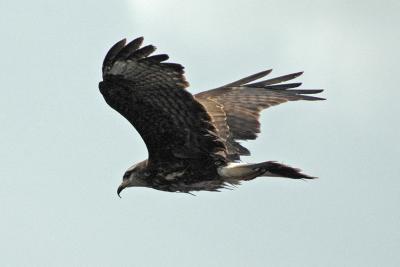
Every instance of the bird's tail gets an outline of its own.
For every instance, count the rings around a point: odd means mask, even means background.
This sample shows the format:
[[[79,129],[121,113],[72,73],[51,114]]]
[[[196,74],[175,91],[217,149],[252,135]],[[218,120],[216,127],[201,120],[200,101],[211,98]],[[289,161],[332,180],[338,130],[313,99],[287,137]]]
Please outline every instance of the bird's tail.
[[[294,179],[313,179],[317,178],[302,173],[300,169],[295,168],[279,163],[272,161],[265,162],[253,164],[237,163],[231,163],[224,167],[220,167],[219,174],[227,180],[245,181],[253,179],[260,176],[271,177],[282,177]]]

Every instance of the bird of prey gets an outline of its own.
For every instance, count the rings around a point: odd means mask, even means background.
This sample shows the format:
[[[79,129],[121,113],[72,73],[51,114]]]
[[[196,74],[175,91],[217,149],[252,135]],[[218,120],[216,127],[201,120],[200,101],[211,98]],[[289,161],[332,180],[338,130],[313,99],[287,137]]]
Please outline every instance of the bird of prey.
[[[292,89],[299,87],[302,83],[284,83],[301,75],[301,72],[259,81],[255,81],[269,74],[271,70],[263,71],[214,89],[193,95],[185,89],[189,86],[184,76],[183,65],[165,62],[169,58],[167,54],[151,55],[157,49],[152,45],[142,46],[143,36],[127,44],[125,39],[118,42],[108,51],[102,66],[103,81],[99,82],[99,89],[106,102],[129,121],[136,129],[143,139],[148,150],[148,158],[132,166],[125,172],[122,182],[117,191],[118,195],[126,187],[146,187],[169,192],[216,191],[248,181],[260,176],[270,176],[297,179],[311,179],[316,178],[305,174],[298,169],[273,161],[250,164],[240,162],[240,156],[251,154],[239,141],[255,139],[260,131],[259,115],[263,109],[289,101],[305,100],[312,101],[324,99],[310,95],[324,91],[319,89]]]

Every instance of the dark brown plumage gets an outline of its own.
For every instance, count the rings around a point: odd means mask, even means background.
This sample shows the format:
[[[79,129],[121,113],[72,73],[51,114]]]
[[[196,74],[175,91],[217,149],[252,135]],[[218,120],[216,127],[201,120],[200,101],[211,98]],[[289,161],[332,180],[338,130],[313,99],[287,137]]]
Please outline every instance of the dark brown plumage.
[[[317,94],[323,90],[303,90],[294,89],[302,83],[281,83],[295,78],[303,73],[296,73],[257,82],[253,82],[269,74],[271,70],[264,71],[214,89],[193,95],[185,89],[188,85],[181,65],[173,63],[164,63],[168,58],[166,54],[152,55],[156,48],[151,45],[141,47],[143,37],[134,40],[128,44],[123,40],[115,44],[106,55],[103,65],[103,80],[99,85],[100,90],[108,104],[126,118],[138,131],[146,144],[149,154],[148,159],[130,168],[126,173],[119,191],[128,186],[146,186],[162,190],[187,192],[195,190],[205,190],[214,191],[229,184],[237,184],[242,180],[248,180],[260,176],[284,176],[292,178],[312,178],[291,167],[273,162],[242,165],[235,167],[230,163],[239,161],[241,155],[250,155],[249,151],[237,141],[255,139],[260,131],[259,114],[261,110],[287,101],[304,100],[322,100],[309,94]]]

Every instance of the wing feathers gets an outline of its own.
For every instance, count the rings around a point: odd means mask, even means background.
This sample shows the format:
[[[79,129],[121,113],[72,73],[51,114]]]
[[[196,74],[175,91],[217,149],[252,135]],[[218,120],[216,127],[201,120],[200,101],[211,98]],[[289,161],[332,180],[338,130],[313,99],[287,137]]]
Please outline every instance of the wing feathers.
[[[286,84],[279,84],[275,85],[263,86],[262,87],[266,89],[276,89],[283,90],[287,89],[294,88],[298,87],[302,85],[302,83],[288,83]],[[250,86],[253,87],[258,87],[256,86]]]
[[[269,69],[249,76],[233,82],[220,87],[219,88],[227,87],[231,87],[238,86],[249,83],[250,82],[261,78],[266,76],[267,75],[272,72],[272,69]]]
[[[122,40],[113,45],[106,55],[103,62],[102,70],[103,74],[106,70],[106,68],[110,68],[116,57],[121,51],[124,47],[126,43],[126,39],[122,39]]]
[[[279,83],[294,79],[302,75],[304,73],[302,72],[296,72],[298,73],[294,73],[282,76],[267,80],[261,81],[256,83],[248,84],[249,87],[263,87],[265,86]]]
[[[127,57],[130,59],[141,59],[146,57],[153,53],[156,49],[156,47],[152,45],[148,45],[134,51]]]
[[[146,58],[146,60],[150,62],[154,62],[159,63],[165,61],[169,59],[169,56],[165,54],[161,54],[152,56]]]
[[[184,67],[182,65],[174,63],[161,63],[161,65],[170,69],[176,71],[180,73],[184,73],[183,72]]]
[[[255,139],[260,131],[259,114],[263,109],[289,101],[304,100],[325,100],[321,98],[310,95],[324,91],[320,89],[292,89],[299,87],[302,83],[280,83],[291,80],[301,75],[304,72],[298,72],[258,82],[249,83],[270,73],[270,69],[247,77],[222,87],[197,94],[195,96],[206,108],[212,118],[218,115],[218,119],[213,120],[221,137],[226,143],[230,159],[237,160],[242,155],[249,155],[248,150],[241,145],[237,140],[248,140]],[[223,110],[220,113],[216,112],[216,106]],[[225,114],[226,118],[224,121],[221,117],[221,114]]]
[[[118,55],[118,60],[124,60],[131,56],[142,44],[144,39],[143,37],[138,37],[140,38],[137,38],[132,41],[125,46]]]
[[[283,83],[299,76],[304,72],[299,72],[255,82],[271,73],[271,69],[262,71],[230,83],[218,88],[197,94],[193,97],[190,93],[182,89],[186,88],[188,84],[184,76],[184,68],[180,64],[165,62],[169,55],[163,54],[150,56],[157,48],[152,45],[141,47],[144,37],[139,37],[127,44],[125,39],[118,42],[108,51],[103,63],[103,77],[104,81],[100,83],[100,90],[108,104],[120,113],[132,123],[142,136],[149,150],[149,158],[172,157],[202,157],[206,154],[224,158],[227,151],[229,160],[237,160],[242,155],[250,155],[249,151],[239,143],[239,140],[248,140],[255,139],[260,131],[259,115],[263,109],[289,101],[306,100],[324,100],[313,95],[324,91],[321,89],[295,89],[302,83]]]
[[[320,93],[324,91],[323,89],[306,89],[302,90],[290,90],[290,92],[297,94],[315,94]]]
[[[103,72],[103,80],[99,85],[100,91],[108,104],[122,115],[135,127],[142,137],[149,151],[149,162],[164,162],[179,161],[187,159],[196,159],[200,162],[213,162],[217,160],[226,161],[225,145],[218,135],[210,116],[202,105],[185,89],[188,85],[184,76],[183,65],[172,63],[161,63],[169,58],[165,54],[150,56],[156,48],[151,45],[140,47],[143,41],[142,36],[125,45],[125,40],[119,42],[111,48],[104,61]]]

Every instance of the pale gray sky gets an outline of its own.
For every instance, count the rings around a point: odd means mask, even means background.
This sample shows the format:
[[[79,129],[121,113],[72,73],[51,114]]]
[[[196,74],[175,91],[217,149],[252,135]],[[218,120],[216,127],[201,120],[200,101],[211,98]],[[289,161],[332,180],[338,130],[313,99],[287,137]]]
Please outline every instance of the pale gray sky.
[[[210,1],[147,0],[115,1],[4,1],[0,3],[1,58],[0,139],[0,179],[0,266],[312,266],[400,266],[400,195],[399,94],[400,1],[287,1]],[[308,182],[262,178],[242,185],[235,190],[218,193],[200,193],[195,197],[140,188],[124,190],[122,200],[117,197],[116,190],[124,172],[131,164],[148,156],[145,147],[136,131],[118,114],[106,105],[97,89],[103,57],[111,45],[123,38],[131,39],[144,35],[146,43],[155,44],[161,53],[168,53],[173,61],[185,65],[192,92],[198,92],[268,68],[273,68],[276,75],[304,70],[305,74],[297,80],[304,82],[304,88],[325,88],[328,101],[287,103],[265,111],[262,117],[262,133],[260,138],[247,144],[254,154],[245,161],[277,160],[300,168],[321,179]]]

